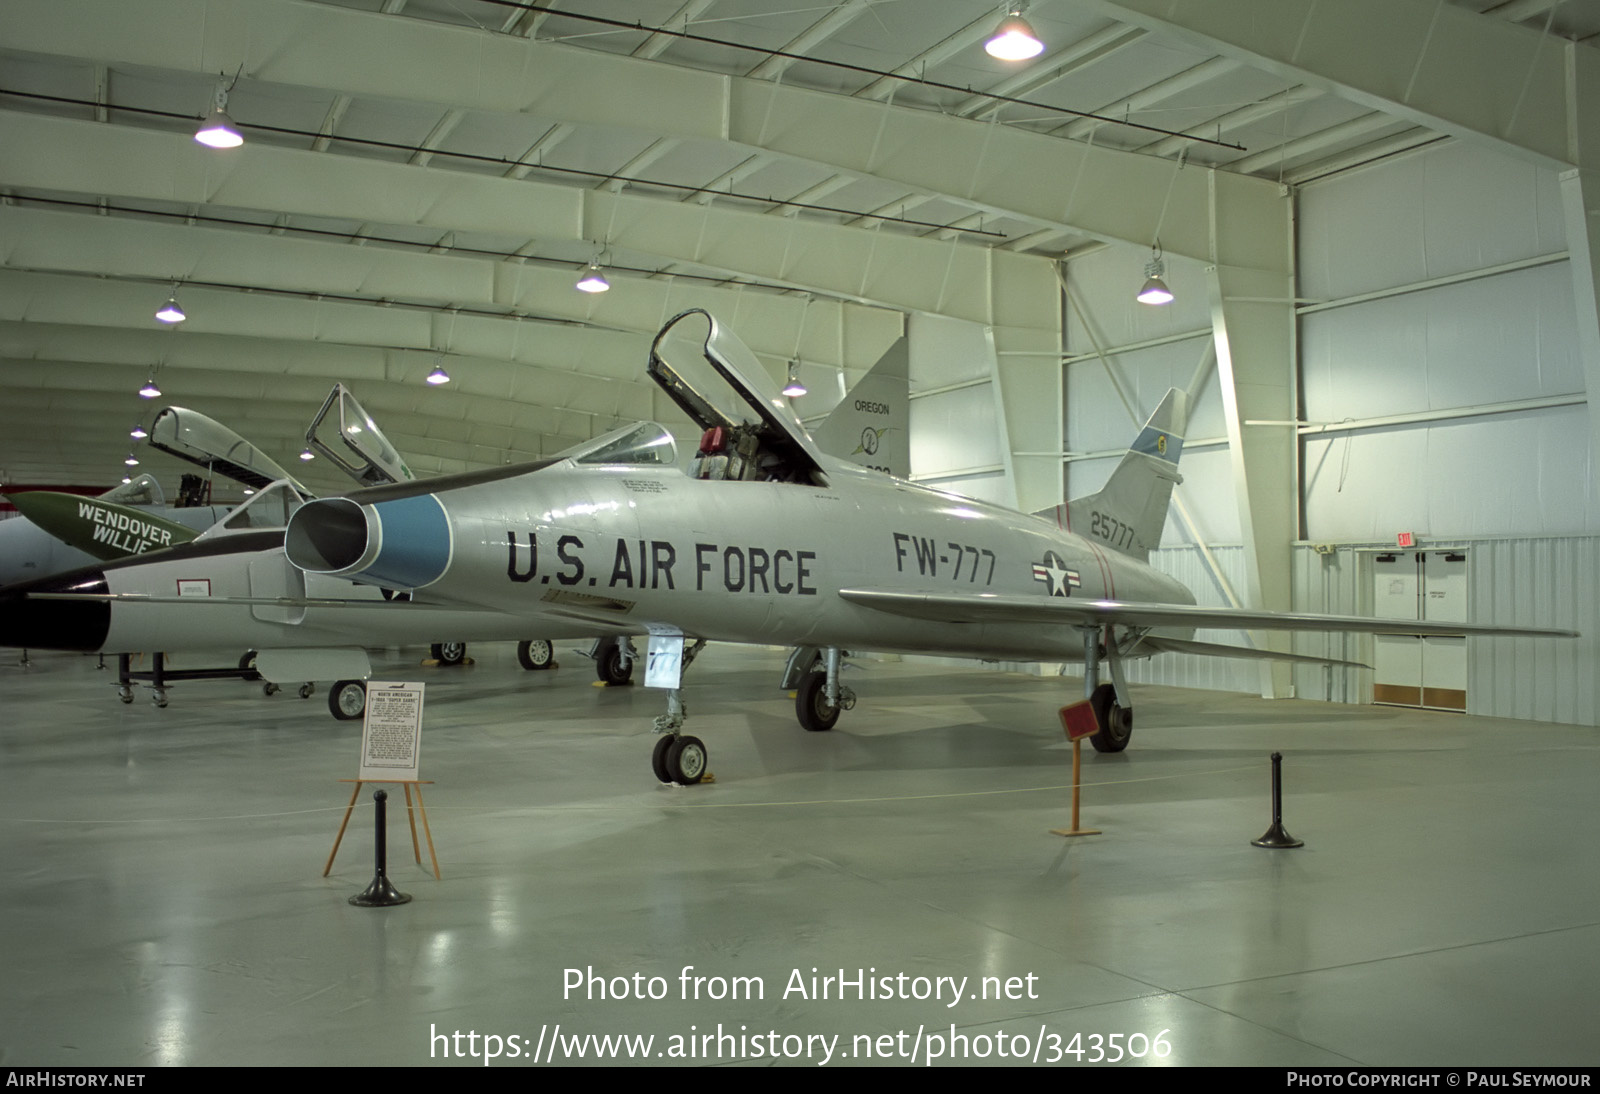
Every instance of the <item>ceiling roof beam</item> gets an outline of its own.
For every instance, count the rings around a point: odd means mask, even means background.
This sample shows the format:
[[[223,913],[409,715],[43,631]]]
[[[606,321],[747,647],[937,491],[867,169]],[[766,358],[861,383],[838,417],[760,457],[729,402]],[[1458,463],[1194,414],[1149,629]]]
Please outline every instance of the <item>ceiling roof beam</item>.
[[[688,0],[662,24],[665,29],[682,32],[716,2],[715,0]],[[653,34],[632,52],[632,56],[642,59],[653,59],[659,56],[677,40],[672,34]]]
[[[806,54],[850,24],[868,9],[870,0],[843,0],[823,17],[780,48],[786,54]],[[746,74],[752,79],[778,79],[792,65],[798,61],[799,57],[771,55]]]
[[[1554,166],[1576,166],[1580,156],[1600,159],[1600,108],[1600,52],[1545,36],[1540,32],[1437,0],[1345,0],[1335,5],[1309,0],[1234,0],[1227,4],[1174,4],[1169,0],[1083,0],[1095,12],[1182,40],[1292,81],[1308,83],[1377,111]]]
[[[989,89],[994,94],[1015,97],[1023,97],[1110,56],[1141,39],[1148,33],[1142,29],[1113,24],[1107,28],[1071,44],[1060,50],[1052,50],[1047,62],[1030,65]],[[1008,104],[996,102],[990,95],[975,95],[959,105],[953,113],[965,117],[984,117]]]
[[[987,323],[988,252],[982,248],[879,230],[868,232],[839,225],[776,219],[740,209],[691,205],[631,193],[615,194],[250,144],[223,162],[182,135],[0,111],[0,184],[58,192],[101,192],[112,186],[119,198],[212,203],[241,209],[370,220],[463,232],[482,231],[607,245],[729,272],[776,285],[893,308],[939,311]],[[550,272],[499,261],[480,266],[500,284],[537,282]],[[580,318],[621,308],[610,293],[584,303]],[[310,265],[284,274],[313,285],[320,274]],[[667,282],[647,296],[683,298],[685,290]],[[1007,254],[1011,264],[1045,260]],[[652,330],[661,313],[645,308]],[[113,174],[102,169],[108,158],[120,166]],[[439,255],[435,262],[467,261]]]
[[[15,47],[91,60],[104,57],[199,74],[243,69],[257,79],[321,89],[337,78],[340,91],[405,100],[421,98],[454,108],[552,116],[556,120],[650,130],[660,136],[729,140],[772,153],[951,197],[993,215],[1016,215],[1044,227],[1075,227],[1101,238],[1147,243],[1158,231],[1168,252],[1204,260],[1211,259],[1206,183],[1198,169],[1174,182],[1171,165],[1145,157],[995,126],[975,134],[976,122],[918,110],[519,39],[487,38],[479,31],[289,0],[208,0],[205,21],[182,17],[191,9],[183,0],[151,0],[133,13],[121,0],[86,0],[69,15],[49,0],[11,0],[12,7],[28,9],[11,20]],[[1269,207],[1281,199],[1272,183],[1232,177],[1220,185],[1234,192],[1233,203],[1257,199]],[[993,28],[989,14],[946,42]],[[1262,254],[1255,261],[1281,266],[1283,256]],[[189,34],[172,36],[162,26],[189,26]],[[581,97],[569,93],[578,84],[591,92]]]
[[[432,157],[433,153],[466,116],[466,111],[458,109],[447,110],[426,136],[418,149],[410,158],[409,162],[413,165],[426,165]]]

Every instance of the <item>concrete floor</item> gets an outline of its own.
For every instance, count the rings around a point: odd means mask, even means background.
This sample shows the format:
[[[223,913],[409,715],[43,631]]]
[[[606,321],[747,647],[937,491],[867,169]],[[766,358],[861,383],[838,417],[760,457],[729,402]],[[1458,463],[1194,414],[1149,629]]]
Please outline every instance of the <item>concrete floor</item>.
[[[661,692],[593,687],[590,661],[561,649],[559,672],[522,673],[509,645],[476,646],[468,669],[418,668],[418,650],[377,657],[379,675],[428,683],[423,770],[443,881],[412,863],[403,818],[390,816],[391,876],[413,903],[374,911],[346,903],[371,880],[371,808],[361,809],[330,878],[320,876],[358,761],[359,723],[334,723],[320,692],[307,702],[236,681],[177,685],[169,709],[120,704],[92,658],[35,654],[32,668],[0,663],[1,1065],[424,1064],[487,1048],[562,1061],[583,1035],[655,1035],[645,1059],[729,1062],[861,1063],[870,1051],[994,1063],[999,1053],[1067,1064],[1132,1052],[1162,1065],[1593,1065],[1600,1061],[1599,733],[1592,729],[1150,688],[1137,690],[1135,743],[1116,758],[1085,753],[1084,823],[1105,833],[1068,841],[1047,832],[1069,820],[1070,755],[1054,716],[1077,682],[920,664],[877,663],[851,676],[862,702],[831,734],[805,734],[776,683],[782,654],[713,646],[690,674],[691,729],[709,745],[714,786],[664,787],[649,774],[650,719],[664,707]],[[1306,847],[1272,852],[1249,845],[1270,823],[1269,752],[1285,752],[1285,825]],[[811,997],[815,976],[867,977],[879,997]],[[664,999],[594,998],[564,985],[593,971],[608,994],[654,988]],[[941,976],[965,982],[960,1001],[903,999]],[[684,967],[704,980],[700,999],[684,999]],[[757,998],[713,999],[736,980]]]

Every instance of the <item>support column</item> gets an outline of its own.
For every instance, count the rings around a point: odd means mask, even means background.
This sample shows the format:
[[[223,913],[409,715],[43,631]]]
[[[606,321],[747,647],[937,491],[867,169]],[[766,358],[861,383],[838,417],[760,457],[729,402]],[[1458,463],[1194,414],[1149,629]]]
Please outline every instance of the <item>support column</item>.
[[[1291,548],[1298,531],[1297,440],[1293,424],[1247,425],[1248,421],[1295,422],[1295,319],[1291,262],[1289,195],[1285,192],[1279,209],[1269,224],[1260,209],[1236,211],[1214,198],[1211,209],[1213,246],[1218,261],[1207,272],[1216,358],[1226,422],[1239,520],[1246,554],[1246,598],[1248,606],[1270,611],[1291,611]],[[1264,698],[1282,698],[1291,695],[1291,675],[1287,662],[1261,662],[1261,693]],[[1290,644],[1285,632],[1267,632],[1253,636],[1258,647],[1288,652]]]
[[[1064,466],[1058,454],[1063,442],[1064,395],[1061,360],[1062,338],[1061,296],[1052,260],[1038,259],[1023,266],[1011,261],[994,264],[991,271],[990,306],[996,367],[996,391],[1002,436],[1001,443],[1018,510],[1036,512],[1064,502]]]
[[[1600,172],[1579,168],[1564,172],[1560,177],[1566,236],[1575,303],[1577,348],[1584,374],[1589,420],[1589,476],[1592,508],[1600,501],[1600,278],[1596,275],[1600,267]]]

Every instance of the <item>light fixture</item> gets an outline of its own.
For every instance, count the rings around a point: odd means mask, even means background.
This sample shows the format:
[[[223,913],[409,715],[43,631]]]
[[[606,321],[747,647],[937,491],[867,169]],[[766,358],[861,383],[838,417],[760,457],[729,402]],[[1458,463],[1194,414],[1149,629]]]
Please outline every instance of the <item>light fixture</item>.
[[[442,365],[442,359],[436,357],[433,370],[426,378],[426,382],[432,385],[441,385],[449,383],[451,378]]]
[[[799,362],[796,357],[789,364],[787,381],[782,393],[785,397],[794,398],[804,396],[808,390],[801,381],[798,372]]]
[[[134,455],[131,449],[124,461],[125,465],[131,467],[138,466],[140,462]]]
[[[153,370],[146,383],[138,392],[140,396],[148,399],[159,398],[162,393],[156,382]]]
[[[315,459],[315,455],[308,446],[302,450],[298,457],[303,461],[310,461]]]
[[[598,262],[593,262],[584,271],[581,277],[576,283],[575,288],[586,293],[601,293],[609,290],[610,286],[600,269]]]
[[[243,144],[243,137],[225,110],[227,99],[227,89],[219,82],[215,92],[213,108],[194,134],[194,140],[214,149],[236,148]]]
[[[137,422],[130,432],[130,437],[136,440],[141,440],[147,438],[149,434],[143,427],[141,423]]]
[[[1018,61],[1033,58],[1042,52],[1044,47],[1029,24],[1022,17],[1022,5],[1013,6],[997,27],[995,32],[984,44],[985,51],[999,60]]]
[[[173,325],[185,321],[187,316],[178,303],[174,292],[168,300],[155,314],[156,319],[166,324]]]
[[[121,484],[132,484],[132,479],[130,475],[125,474],[121,480]]]
[[[1166,305],[1174,299],[1174,295],[1164,282],[1164,261],[1158,242],[1152,248],[1152,258],[1145,266],[1146,281],[1135,297],[1138,302],[1151,305]]]

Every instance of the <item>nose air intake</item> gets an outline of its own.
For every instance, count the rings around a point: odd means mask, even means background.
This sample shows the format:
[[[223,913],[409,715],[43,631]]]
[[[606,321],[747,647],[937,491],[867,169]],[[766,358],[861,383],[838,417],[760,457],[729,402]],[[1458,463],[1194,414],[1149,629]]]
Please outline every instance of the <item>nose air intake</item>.
[[[438,580],[448,568],[451,556],[451,532],[447,514],[435,495],[427,494],[374,504],[361,504],[349,498],[322,499],[305,504],[293,515],[286,530],[285,549],[289,561],[302,570],[400,589],[422,588]]]

